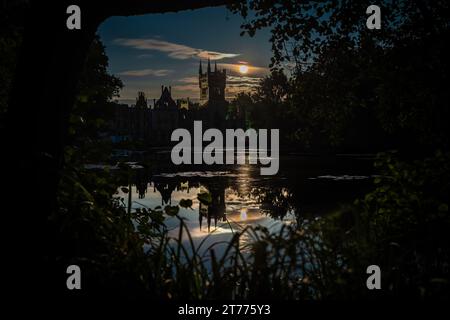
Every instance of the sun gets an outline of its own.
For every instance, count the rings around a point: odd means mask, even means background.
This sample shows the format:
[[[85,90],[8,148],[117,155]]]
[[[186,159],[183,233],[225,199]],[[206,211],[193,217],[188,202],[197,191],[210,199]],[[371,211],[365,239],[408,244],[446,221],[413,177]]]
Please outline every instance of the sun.
[[[243,74],[246,74],[247,73],[249,69],[247,65],[240,65],[239,68],[239,72]]]

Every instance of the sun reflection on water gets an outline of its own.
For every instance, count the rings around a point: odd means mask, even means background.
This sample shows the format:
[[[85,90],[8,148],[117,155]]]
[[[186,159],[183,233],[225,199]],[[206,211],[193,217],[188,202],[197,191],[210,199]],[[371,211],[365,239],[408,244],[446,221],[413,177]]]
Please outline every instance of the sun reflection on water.
[[[240,214],[240,220],[243,221],[247,220],[247,210],[246,208],[242,208]]]

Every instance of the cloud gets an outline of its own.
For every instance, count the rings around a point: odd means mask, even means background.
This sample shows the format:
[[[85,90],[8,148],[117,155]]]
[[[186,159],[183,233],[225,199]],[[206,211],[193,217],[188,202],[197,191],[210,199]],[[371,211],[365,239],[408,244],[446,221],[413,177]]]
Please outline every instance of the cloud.
[[[242,92],[246,92],[250,93],[255,91],[259,84],[262,78],[261,77],[237,76],[227,76],[226,99],[231,99],[235,97],[238,93]]]
[[[239,76],[227,75],[226,94],[226,99],[232,99],[240,92],[253,92],[259,84],[262,78],[262,77],[245,76],[241,75]],[[178,95],[192,98],[193,97],[197,97],[199,94],[198,77],[193,76],[191,77],[187,77],[177,80],[178,84],[172,86],[172,90]]]
[[[194,76],[190,77],[188,77],[182,78],[176,81],[183,83],[190,84],[197,84],[197,86],[199,81],[198,77]]]
[[[227,74],[235,76],[239,76],[241,74],[238,67],[245,63],[248,68],[248,72],[247,75],[251,76],[255,76],[262,77],[268,75],[270,72],[269,68],[263,67],[253,66],[247,63],[239,62],[237,63],[222,63],[218,64],[218,68],[221,69],[227,69]]]
[[[120,72],[119,75],[133,77],[153,76],[158,77],[163,77],[168,75],[173,72],[173,70],[163,69],[143,69],[139,70],[131,70]]]
[[[253,92],[259,84],[261,77],[239,76],[227,76],[226,95],[226,99],[233,99],[238,93],[243,92]],[[198,77],[187,77],[179,80],[178,81],[179,84],[172,86],[172,91],[179,96],[190,97],[191,99],[199,96]]]
[[[172,90],[173,89],[180,91],[186,91],[196,93],[194,94],[199,95],[200,93],[198,85],[186,84],[184,85],[178,85],[172,86]]]
[[[172,96],[178,98],[189,98],[193,100],[199,99],[200,94],[198,84],[197,85],[191,84],[184,84],[180,85],[173,85],[172,88]]]
[[[157,39],[138,39],[120,38],[113,41],[116,43],[123,46],[131,47],[136,49],[147,50],[152,50],[167,53],[169,57],[176,59],[184,60],[191,58],[198,58],[207,59],[208,57],[212,60],[220,60],[226,58],[231,58],[239,56],[241,54],[233,53],[225,53],[195,48],[184,45]]]
[[[228,76],[227,79],[227,86],[243,86],[254,87],[258,86],[260,82],[262,79],[262,77],[258,77],[240,76]]]
[[[180,96],[190,97],[190,98],[199,96],[199,90],[198,77],[192,76],[191,77],[187,77],[183,78],[177,80],[178,84],[175,84],[172,88],[174,93],[177,94],[182,95]]]

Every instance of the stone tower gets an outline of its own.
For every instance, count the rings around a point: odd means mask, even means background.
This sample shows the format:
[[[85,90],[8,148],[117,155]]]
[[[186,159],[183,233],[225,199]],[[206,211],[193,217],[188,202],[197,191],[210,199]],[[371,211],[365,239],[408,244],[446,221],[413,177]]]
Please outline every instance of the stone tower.
[[[211,70],[211,65],[209,57],[208,62],[207,71],[203,74],[202,67],[202,63],[200,60],[199,71],[199,76],[200,98],[200,104],[202,105],[209,101],[211,103],[221,102],[225,101],[226,74],[226,69],[220,70],[217,69],[217,63],[215,63],[214,71]]]

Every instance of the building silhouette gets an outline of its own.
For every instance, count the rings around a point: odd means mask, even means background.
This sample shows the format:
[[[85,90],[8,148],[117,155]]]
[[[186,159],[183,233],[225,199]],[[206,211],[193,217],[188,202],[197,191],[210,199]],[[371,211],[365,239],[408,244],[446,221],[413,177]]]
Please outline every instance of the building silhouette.
[[[242,112],[230,117],[228,109],[229,103],[225,100],[226,80],[226,70],[217,70],[217,62],[211,71],[211,63],[208,58],[207,70],[203,73],[201,60],[199,66],[199,93],[200,103],[196,104],[187,99],[179,99],[175,101],[172,97],[171,87],[161,86],[161,97],[157,100],[152,100],[154,105],[150,106],[144,92],[138,92],[135,105],[130,106],[126,104],[116,104],[114,118],[111,124],[111,137],[114,143],[125,140],[134,141],[141,141],[148,146],[171,146],[170,138],[173,131],[178,128],[184,128],[192,132],[194,121],[202,121],[203,129],[214,128],[221,130],[228,128],[243,128],[245,122]]]
[[[220,71],[217,69],[217,65],[216,61],[214,71],[211,70],[211,64],[208,58],[207,72],[203,73],[202,68],[202,63],[200,60],[199,71],[200,102],[202,105],[210,101],[225,101],[226,75],[226,70],[224,69]]]

